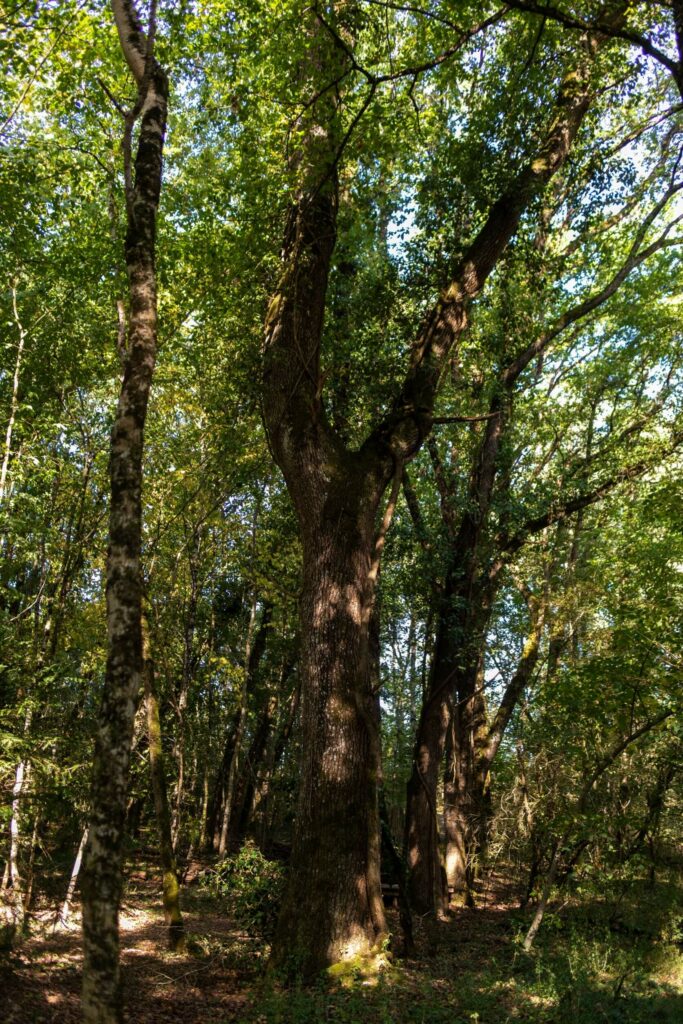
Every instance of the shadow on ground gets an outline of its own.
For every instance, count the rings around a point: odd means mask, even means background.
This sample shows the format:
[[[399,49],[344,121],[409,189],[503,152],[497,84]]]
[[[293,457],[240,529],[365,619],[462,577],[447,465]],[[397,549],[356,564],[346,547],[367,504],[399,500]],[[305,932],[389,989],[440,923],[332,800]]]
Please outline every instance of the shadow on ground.
[[[262,968],[262,954],[252,939],[235,929],[214,903],[192,894],[186,901],[185,921],[189,937],[187,952],[173,955],[165,949],[166,931],[153,894],[144,889],[129,892],[121,917],[122,972],[126,1020],[134,1024],[216,1024],[244,1019],[248,987]],[[51,936],[36,934],[26,939],[11,955],[0,959],[0,1021],[4,1024],[80,1024],[81,937],[77,922],[71,930]]]
[[[266,947],[234,927],[218,902],[193,885],[185,894],[185,922],[190,939],[185,954],[167,953],[155,883],[142,877],[128,889],[122,917],[122,964],[126,1021],[137,1024],[326,1024],[577,1024],[681,1024],[683,1020],[683,959],[680,946],[660,935],[644,933],[642,912],[634,928],[623,915],[619,929],[598,903],[550,914],[532,955],[522,953],[520,939],[529,920],[517,910],[515,894],[499,884],[480,894],[478,909],[454,908],[449,920],[432,932],[421,927],[416,960],[392,963],[376,973],[353,972],[332,987],[325,979],[312,988],[280,988],[272,979],[264,980]],[[5,1024],[77,1024],[80,1020],[81,939],[78,927],[54,936],[35,934],[0,962],[0,1023]],[[394,910],[391,925],[399,930]]]

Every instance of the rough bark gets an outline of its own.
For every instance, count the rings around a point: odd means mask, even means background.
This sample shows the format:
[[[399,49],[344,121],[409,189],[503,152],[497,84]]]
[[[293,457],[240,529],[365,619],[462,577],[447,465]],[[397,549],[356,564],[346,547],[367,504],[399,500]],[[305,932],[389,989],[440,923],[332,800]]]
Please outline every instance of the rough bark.
[[[301,660],[302,692],[301,724],[303,760],[291,865],[291,881],[279,923],[275,946],[276,963],[291,963],[308,976],[330,963],[372,951],[386,930],[381,894],[379,825],[377,784],[380,770],[380,746],[369,660],[368,582],[373,561],[375,508],[359,485],[351,492],[343,475],[340,490],[318,491],[316,522],[302,521],[304,548],[304,582],[301,606],[302,639]]]
[[[389,411],[380,420],[357,453],[350,453],[328,422],[321,397],[320,348],[330,262],[335,242],[337,207],[336,173],[341,143],[337,88],[329,88],[329,81],[341,82],[351,67],[351,47],[337,43],[350,26],[338,26],[334,40],[314,16],[308,31],[307,100],[296,161],[298,183],[285,231],[280,280],[267,314],[264,367],[264,416],[273,455],[282,470],[298,517],[304,553],[302,602],[302,720],[304,757],[289,887],[274,947],[276,964],[293,957],[309,973],[338,959],[370,950],[384,929],[379,878],[376,741],[368,664],[369,624],[376,578],[375,519],[389,481],[399,479],[403,462],[415,455],[431,429],[434,403],[443,366],[468,322],[467,307],[481,289],[515,233],[523,213],[565,161],[591,100],[590,72],[596,41],[585,39],[577,65],[562,83],[553,120],[537,153],[494,204],[429,317],[415,345],[406,377]],[[448,717],[442,711],[443,679],[433,685],[439,696],[427,702],[425,717],[442,746]],[[426,769],[438,778],[440,756],[420,766],[418,750],[412,787],[417,799]],[[426,820],[433,821],[433,807],[427,807]]]
[[[134,716],[142,683],[141,576],[142,476],[143,433],[156,354],[157,318],[155,259],[155,232],[162,173],[162,150],[166,123],[168,86],[166,74],[153,57],[154,4],[148,36],[144,34],[131,0],[113,0],[112,6],[122,50],[137,85],[139,98],[126,120],[124,142],[127,213],[125,256],[129,288],[129,327],[120,394],[111,436],[109,539],[106,568],[106,588],[108,651],[103,695],[96,738],[91,797],[91,814],[81,879],[84,935],[83,1013],[86,1024],[122,1024],[122,1011],[119,978],[118,916],[122,886],[123,839]],[[140,123],[134,167],[130,163],[131,135],[138,116]]]

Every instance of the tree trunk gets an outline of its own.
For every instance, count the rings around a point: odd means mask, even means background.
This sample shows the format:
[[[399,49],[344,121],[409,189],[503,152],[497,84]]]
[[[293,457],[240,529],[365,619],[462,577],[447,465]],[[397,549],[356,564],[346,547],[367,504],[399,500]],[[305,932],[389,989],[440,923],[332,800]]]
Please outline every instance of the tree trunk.
[[[467,906],[474,906],[473,887],[479,864],[486,851],[490,813],[489,778],[489,765],[481,758],[481,749],[485,739],[486,720],[483,693],[483,672],[476,673],[476,685],[469,696],[458,700],[450,723],[444,782],[444,814],[446,857],[445,855],[447,883],[458,891],[464,892]]]
[[[13,380],[10,413],[6,434],[2,462],[0,469],[0,506],[3,502],[5,497],[8,471],[12,452],[12,437],[19,405],[19,395],[20,375],[27,331],[24,327],[19,316],[17,301],[17,285],[13,281],[11,286],[13,314],[18,333],[18,343]]]
[[[228,770],[225,794],[222,825],[218,853],[221,858],[225,857],[228,851],[229,836],[234,808],[235,791],[242,741],[245,729],[248,710],[249,684],[255,677],[255,668],[252,672],[251,657],[257,609],[257,600],[255,594],[252,601],[247,629],[245,652],[244,677],[242,682],[237,720],[231,757]]]
[[[183,657],[181,677],[176,690],[176,706],[177,722],[175,746],[174,751],[177,763],[177,780],[171,826],[174,856],[177,850],[181,835],[183,802],[185,791],[186,713],[190,691],[195,675],[197,658],[195,650],[195,641],[197,610],[199,588],[198,569],[198,561],[200,546],[200,534],[198,529],[194,529],[188,549],[188,564],[190,580],[190,592],[184,614],[183,641]]]
[[[506,688],[499,707],[489,724],[487,720],[483,688],[483,650],[476,683],[469,698],[458,702],[451,722],[444,789],[444,814],[446,833],[446,869],[449,884],[465,891],[467,905],[473,905],[473,886],[478,866],[487,849],[491,809],[489,783],[491,768],[508,724],[522,694],[531,681],[538,660],[545,613],[545,598],[538,601],[530,597],[531,627],[517,666]]]
[[[272,778],[285,751],[296,721],[299,709],[301,686],[301,674],[297,672],[297,678],[280,726],[277,735],[273,737],[266,759],[264,775],[260,781],[255,793],[253,804],[254,811],[258,808],[260,820],[259,831],[261,848],[265,851],[269,847],[271,826],[270,802]]]
[[[124,355],[123,379],[111,437],[109,541],[106,569],[108,651],[103,696],[96,739],[91,796],[91,816],[81,880],[83,915],[84,952],[82,1005],[85,1024],[121,1024],[123,1018],[120,987],[118,919],[123,879],[123,840],[134,717],[142,682],[142,582],[141,563],[143,434],[157,346],[157,312],[155,258],[156,218],[161,185],[163,141],[166,123],[168,85],[166,76],[153,57],[154,20],[146,37],[131,0],[111,0],[122,51],[139,89],[136,106],[125,118],[124,163],[128,222],[125,249],[130,305],[128,348]],[[141,114],[141,121],[133,175],[130,163],[131,139],[134,123]]]
[[[405,838],[406,858],[409,875],[409,889],[411,905],[418,914],[434,913],[438,916],[445,914],[447,897],[440,847],[437,804],[438,783],[449,716],[449,688],[440,688],[424,701],[418,728],[413,759],[413,768],[407,787]]]
[[[26,906],[26,894],[19,859],[19,852],[21,836],[20,814],[21,810],[21,800],[29,768],[26,762],[22,761],[17,765],[12,792],[10,827],[10,842],[6,882],[6,889],[11,891],[11,906],[3,930],[11,941],[21,936],[24,926]],[[27,721],[30,721],[30,712],[27,716]],[[5,938],[5,945],[9,944]]]
[[[83,855],[87,839],[88,832],[86,827],[81,838],[75,859],[66,893],[65,898],[54,925],[54,930],[67,927],[71,913],[71,907],[81,867]]]
[[[276,964],[291,965],[309,977],[330,963],[371,952],[386,932],[380,880],[380,833],[377,784],[379,773],[379,736],[370,681],[368,617],[366,613],[367,583],[373,555],[374,513],[362,508],[362,497],[343,494],[326,502],[319,529],[305,531],[304,546],[301,671],[302,677],[302,750],[301,781],[291,866],[291,879],[279,922],[274,951]]]
[[[163,905],[165,922],[168,928],[168,945],[172,951],[183,951],[185,944],[185,936],[179,898],[180,886],[173,844],[171,825],[171,815],[165,775],[159,707],[154,684],[155,669],[151,653],[147,619],[143,616],[143,666],[147,724],[150,775],[159,837],[159,847],[162,878]]]
[[[309,47],[300,72],[305,101],[299,123],[298,146],[291,162],[296,181],[282,249],[281,274],[266,317],[262,407],[271,450],[284,475],[298,518],[304,553],[302,605],[302,694],[303,764],[289,888],[274,945],[274,962],[282,964],[292,957],[308,974],[338,959],[370,950],[385,927],[379,879],[379,835],[376,786],[379,752],[368,667],[368,630],[381,547],[373,537],[375,516],[390,479],[400,480],[403,464],[415,455],[432,428],[434,404],[443,368],[468,322],[467,306],[478,295],[516,231],[523,213],[562,165],[590,103],[590,45],[561,87],[554,118],[539,149],[492,205],[483,224],[426,320],[413,348],[404,381],[358,451],[351,453],[329,424],[323,401],[320,356],[329,269],[336,237],[338,192],[337,171],[345,143],[339,107],[343,83],[355,65],[353,54],[358,8],[339,4],[325,12],[335,30],[316,12],[304,24]],[[434,809],[422,791],[426,771],[438,780],[447,720],[447,695],[440,681],[426,703],[425,724],[437,751],[417,749],[410,793],[427,822],[434,821]],[[419,860],[434,891],[435,863]]]

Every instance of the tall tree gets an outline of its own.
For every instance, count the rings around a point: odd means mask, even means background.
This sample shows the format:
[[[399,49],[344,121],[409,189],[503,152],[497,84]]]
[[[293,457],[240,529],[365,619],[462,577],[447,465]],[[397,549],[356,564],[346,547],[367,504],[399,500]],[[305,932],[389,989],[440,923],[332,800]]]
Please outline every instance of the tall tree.
[[[380,750],[369,659],[369,630],[383,537],[376,521],[384,493],[394,479],[389,511],[394,506],[403,465],[417,453],[430,431],[441,372],[468,323],[468,311],[515,234],[524,212],[565,162],[594,95],[593,66],[602,39],[596,34],[583,37],[560,87],[548,125],[535,151],[510,179],[490,207],[473,241],[469,244],[413,346],[408,369],[390,407],[357,450],[350,450],[329,423],[323,400],[320,360],[328,278],[336,236],[338,204],[338,168],[345,139],[341,121],[339,84],[360,66],[354,56],[357,31],[354,5],[341,5],[308,15],[303,116],[298,131],[295,192],[284,238],[281,276],[267,315],[264,372],[264,413],[274,457],[283,471],[298,517],[303,547],[302,640],[302,711],[304,756],[289,887],[274,948],[276,962],[292,957],[306,973],[338,960],[371,950],[386,930],[380,892],[377,796]],[[417,752],[415,798],[424,807],[425,827],[430,829],[434,811],[421,795],[436,784],[442,759],[426,748]],[[369,104],[381,80],[365,72],[370,84]],[[434,701],[429,713],[442,713]],[[444,737],[447,720],[437,725]]]
[[[123,55],[138,89],[132,110],[126,111],[123,144],[127,224],[125,256],[129,287],[128,331],[120,340],[123,376],[111,438],[109,536],[106,573],[108,652],[105,683],[96,742],[91,799],[91,815],[82,873],[84,956],[83,979],[83,1015],[88,1024],[120,1024],[122,1019],[118,951],[118,916],[122,885],[123,837],[134,717],[143,679],[141,537],[142,525],[142,464],[144,428],[157,350],[157,288],[155,266],[156,224],[162,177],[162,157],[167,115],[168,83],[166,73],[153,56],[157,6],[152,3],[148,31],[144,33],[132,0],[112,0],[112,8]],[[140,123],[134,162],[131,155],[133,130],[139,118]]]

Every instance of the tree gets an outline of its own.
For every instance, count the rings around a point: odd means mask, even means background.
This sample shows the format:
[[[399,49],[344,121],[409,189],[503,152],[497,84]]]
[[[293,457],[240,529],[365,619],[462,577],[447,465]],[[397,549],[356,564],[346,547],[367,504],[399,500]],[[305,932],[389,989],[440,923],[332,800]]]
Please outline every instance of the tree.
[[[157,347],[157,291],[155,269],[155,234],[162,173],[162,156],[167,113],[168,84],[166,74],[154,57],[155,8],[153,4],[147,35],[143,31],[136,11],[130,0],[113,0],[112,7],[122,52],[138,88],[134,106],[124,114],[125,127],[123,144],[127,223],[125,251],[130,305],[128,328],[118,339],[123,366],[123,379],[111,437],[110,472],[109,545],[107,555],[107,606],[108,652],[105,682],[94,761],[90,820],[82,873],[84,955],[83,988],[83,1019],[101,1024],[122,1021],[119,985],[118,942],[118,916],[122,883],[122,848],[133,724],[143,678],[141,541],[143,435]],[[134,165],[131,156],[133,128],[141,118]]]
[[[545,132],[516,173],[512,173],[488,209],[413,346],[408,371],[387,412],[354,451],[330,425],[323,401],[320,361],[327,286],[336,234],[338,166],[345,138],[341,120],[341,83],[356,70],[370,85],[368,105],[383,78],[365,70],[355,55],[358,31],[354,8],[341,7],[311,15],[307,24],[303,99],[305,107],[298,126],[295,189],[284,240],[281,276],[267,314],[264,374],[264,412],[273,453],[282,470],[297,513],[303,546],[302,647],[302,699],[304,759],[290,884],[275,945],[275,960],[301,956],[305,972],[373,948],[385,930],[379,887],[379,858],[376,783],[380,754],[369,661],[369,628],[384,533],[375,524],[388,483],[395,481],[386,514],[393,510],[403,465],[417,454],[430,430],[442,370],[469,321],[468,311],[515,234],[523,215],[566,160],[593,98],[592,73],[602,40],[595,34],[587,36],[573,52]],[[430,833],[435,815],[426,794],[437,785],[443,740],[434,752],[423,746],[417,751],[411,820],[416,831]],[[444,738],[446,725],[439,702],[426,705],[435,731]],[[474,26],[461,37],[463,43],[481,26]],[[621,6],[611,16],[621,18]]]

